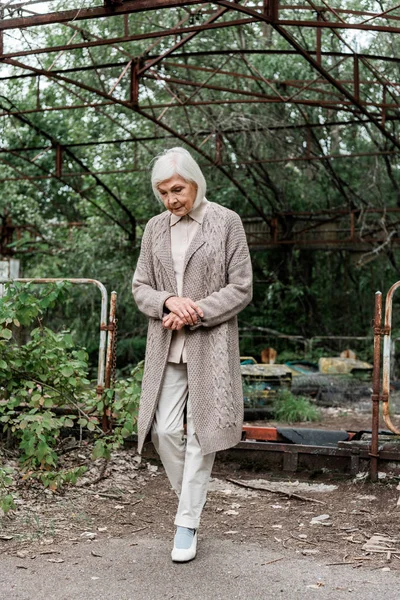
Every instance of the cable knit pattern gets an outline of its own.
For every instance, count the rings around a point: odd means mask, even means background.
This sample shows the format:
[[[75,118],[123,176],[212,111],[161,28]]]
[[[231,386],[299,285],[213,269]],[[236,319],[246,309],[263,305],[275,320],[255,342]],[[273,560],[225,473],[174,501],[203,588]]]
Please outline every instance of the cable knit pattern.
[[[188,377],[194,424],[203,455],[230,447],[240,442],[243,420],[243,400],[238,339],[237,314],[250,302],[252,295],[252,268],[245,233],[239,216],[234,212],[210,201],[201,227],[192,241],[186,253],[183,282],[183,296],[191,298],[200,305],[205,315],[197,325],[187,328],[186,343]],[[145,366],[138,422],[139,452],[151,427],[157,404],[171,340],[171,332],[163,328],[161,321],[165,299],[177,294],[170,242],[170,213],[167,211],[149,220],[143,236],[141,250],[132,285],[133,294],[138,307],[149,319]]]

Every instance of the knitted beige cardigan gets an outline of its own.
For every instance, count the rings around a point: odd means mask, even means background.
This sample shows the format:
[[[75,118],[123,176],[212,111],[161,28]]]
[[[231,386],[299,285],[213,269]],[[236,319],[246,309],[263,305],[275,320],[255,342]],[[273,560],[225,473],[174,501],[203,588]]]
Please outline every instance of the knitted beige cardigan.
[[[187,327],[186,344],[189,393],[191,400],[195,429],[203,455],[228,448],[240,442],[243,419],[243,399],[239,352],[237,315],[252,299],[252,268],[245,234],[240,217],[234,212],[210,201],[201,226],[190,244],[185,257],[183,283],[183,295],[197,302],[204,312],[204,317],[197,326]],[[164,303],[168,297],[177,295],[176,283],[171,252],[170,233],[170,212],[166,211],[150,220],[145,228],[139,258],[132,285],[133,296],[139,308],[149,319],[145,364],[138,423],[138,452],[140,453],[154,417],[168,355],[172,332],[162,327]]]

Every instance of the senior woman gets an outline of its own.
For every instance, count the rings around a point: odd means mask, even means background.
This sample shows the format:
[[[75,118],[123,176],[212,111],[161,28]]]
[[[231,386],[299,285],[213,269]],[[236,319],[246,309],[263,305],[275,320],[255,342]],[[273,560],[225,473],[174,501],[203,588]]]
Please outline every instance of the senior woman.
[[[239,354],[237,315],[250,301],[252,296],[252,268],[244,230],[240,218],[236,213],[205,198],[206,182],[198,164],[184,148],[176,147],[161,154],[154,162],[151,178],[154,193],[167,210],[149,220],[143,235],[140,254],[132,283],[133,296],[139,308],[149,319],[145,365],[138,421],[138,451],[140,455],[146,437],[149,433],[162,462],[171,485],[179,499],[175,523],[177,527],[171,557],[174,562],[187,562],[196,556],[198,528],[216,452],[236,445],[241,439],[243,416],[243,401]],[[184,435],[184,418],[186,414],[186,441]]]

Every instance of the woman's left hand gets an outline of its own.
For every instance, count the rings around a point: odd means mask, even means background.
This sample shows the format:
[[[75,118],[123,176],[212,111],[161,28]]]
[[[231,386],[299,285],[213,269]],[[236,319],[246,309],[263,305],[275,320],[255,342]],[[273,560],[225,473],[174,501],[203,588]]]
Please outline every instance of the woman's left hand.
[[[183,328],[186,324],[183,320],[174,313],[171,312],[163,318],[162,322],[164,327],[167,329],[174,330],[179,330]]]

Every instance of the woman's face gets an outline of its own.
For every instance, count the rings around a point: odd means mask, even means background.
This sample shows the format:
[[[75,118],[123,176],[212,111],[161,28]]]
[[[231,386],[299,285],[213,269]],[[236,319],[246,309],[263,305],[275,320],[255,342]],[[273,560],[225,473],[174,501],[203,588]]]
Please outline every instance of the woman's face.
[[[178,175],[175,175],[170,178],[162,182],[157,186],[162,202],[169,211],[175,215],[182,217],[189,213],[193,206],[197,195],[197,186],[194,182],[187,181]]]

